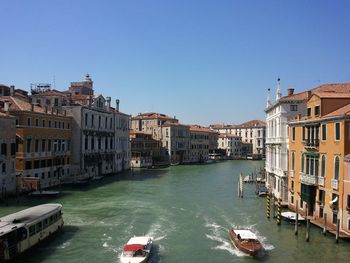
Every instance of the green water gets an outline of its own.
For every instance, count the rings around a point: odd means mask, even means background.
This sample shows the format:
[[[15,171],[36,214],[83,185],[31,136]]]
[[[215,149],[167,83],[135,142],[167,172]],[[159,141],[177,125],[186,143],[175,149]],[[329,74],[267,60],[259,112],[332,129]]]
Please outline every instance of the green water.
[[[323,236],[319,228],[311,227],[310,243],[305,242],[305,226],[300,227],[298,236],[294,236],[294,227],[287,224],[277,227],[275,220],[266,220],[266,199],[257,197],[254,193],[255,185],[245,185],[244,199],[237,198],[237,180],[240,172],[247,174],[259,170],[265,163],[257,161],[228,161],[220,163],[205,165],[177,166],[158,171],[150,170],[116,175],[82,188],[62,188],[63,195],[56,199],[36,199],[21,198],[18,203],[14,200],[10,201],[9,207],[1,206],[0,216],[37,204],[47,202],[58,202],[63,204],[65,227],[50,240],[46,241],[16,261],[21,262],[118,262],[122,247],[131,236],[147,234],[153,236],[155,245],[149,262],[181,263],[186,262],[253,262],[257,261],[276,262],[347,262],[350,257],[350,243],[342,241],[336,245],[333,236]],[[228,232],[231,226],[247,227],[257,234],[267,251],[267,255],[258,259],[247,256],[231,246],[228,237]]]

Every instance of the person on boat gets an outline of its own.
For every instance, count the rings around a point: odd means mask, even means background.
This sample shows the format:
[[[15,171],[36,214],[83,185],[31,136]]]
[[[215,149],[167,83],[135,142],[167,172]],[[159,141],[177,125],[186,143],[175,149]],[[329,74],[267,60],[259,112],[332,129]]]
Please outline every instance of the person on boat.
[[[240,241],[241,239],[241,237],[239,233],[237,236],[237,237]]]

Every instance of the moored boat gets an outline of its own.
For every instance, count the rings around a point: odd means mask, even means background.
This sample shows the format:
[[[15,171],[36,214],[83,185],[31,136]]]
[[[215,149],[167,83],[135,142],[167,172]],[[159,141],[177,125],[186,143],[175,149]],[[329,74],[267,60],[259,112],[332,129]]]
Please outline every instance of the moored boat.
[[[20,211],[0,218],[0,262],[8,261],[12,260],[26,250],[32,247],[63,227],[62,208],[62,204],[43,204]]]
[[[234,229],[232,228],[229,233],[230,238],[233,245],[243,252],[253,256],[257,255],[257,254],[263,250],[263,246],[257,238],[255,234],[249,230],[242,230]]]
[[[296,214],[295,212],[287,211],[286,211],[281,213],[281,217],[286,221],[292,224],[295,224],[296,218]],[[299,214],[298,215],[298,224],[302,223],[300,222],[305,222],[305,218]]]
[[[152,238],[147,236],[135,236],[130,239],[124,247],[120,259],[122,263],[139,263],[146,262],[151,252],[152,244]]]

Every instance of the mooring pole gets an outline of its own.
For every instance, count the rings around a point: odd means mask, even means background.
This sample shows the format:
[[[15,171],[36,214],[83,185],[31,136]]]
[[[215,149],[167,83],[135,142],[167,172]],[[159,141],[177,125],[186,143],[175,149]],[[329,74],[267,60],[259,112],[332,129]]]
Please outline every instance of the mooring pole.
[[[306,220],[307,225],[306,230],[306,242],[309,242],[310,234],[310,222],[308,216],[308,206],[306,202],[306,218],[307,222]]]
[[[273,218],[276,218],[276,211],[275,202],[275,198],[273,194],[271,201],[272,203],[272,208]]]
[[[277,214],[277,225],[281,225],[281,205],[282,199],[280,198],[278,198]]]
[[[327,213],[324,213],[323,222],[323,231],[322,231],[324,236],[325,234],[326,236],[326,234],[327,228],[326,230],[327,226],[326,228],[327,220]]]
[[[270,195],[272,194],[268,193],[266,197],[267,204],[266,209],[266,213],[267,219],[270,219],[270,206],[271,208],[270,201]]]
[[[340,242],[339,241],[339,237],[340,225],[340,219],[337,219],[336,232],[336,243]]]
[[[298,202],[296,202],[296,211],[295,226],[295,235],[298,235],[298,216],[299,218],[298,211]]]

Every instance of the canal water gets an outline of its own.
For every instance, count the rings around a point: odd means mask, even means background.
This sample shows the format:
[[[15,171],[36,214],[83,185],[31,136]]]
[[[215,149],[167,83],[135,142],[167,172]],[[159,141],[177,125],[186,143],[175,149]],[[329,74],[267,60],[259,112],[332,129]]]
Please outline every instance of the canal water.
[[[155,263],[230,262],[347,262],[350,257],[350,243],[343,241],[336,245],[333,235],[323,236],[319,228],[311,227],[310,243],[305,242],[305,226],[300,227],[298,236],[294,236],[294,227],[285,223],[278,227],[275,220],[266,220],[266,200],[255,195],[255,185],[251,184],[244,185],[244,199],[237,198],[237,186],[239,173],[247,174],[258,171],[263,167],[264,163],[260,161],[226,161],[208,165],[175,166],[161,170],[144,170],[124,173],[95,182],[81,188],[61,188],[62,195],[55,199],[22,198],[17,201],[11,199],[8,207],[1,205],[0,216],[34,205],[47,202],[58,202],[63,204],[65,225],[64,229],[52,238],[27,253],[16,261],[21,262],[48,262],[52,263],[69,262],[119,262],[119,257],[124,244],[133,236],[146,234],[154,237],[154,248],[149,262]],[[254,258],[247,256],[231,246],[228,236],[229,229],[233,226],[249,228],[259,237],[266,249],[266,255],[260,258]]]

